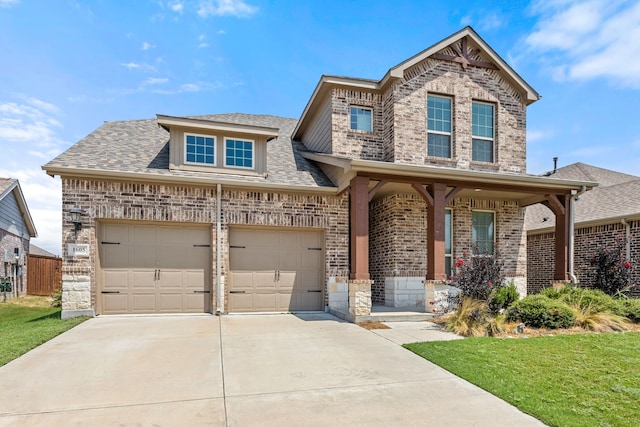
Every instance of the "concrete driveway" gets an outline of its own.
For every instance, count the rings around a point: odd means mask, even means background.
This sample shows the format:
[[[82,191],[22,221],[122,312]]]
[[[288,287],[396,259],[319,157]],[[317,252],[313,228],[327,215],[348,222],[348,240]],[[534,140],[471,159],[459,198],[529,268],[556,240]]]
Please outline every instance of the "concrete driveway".
[[[387,337],[341,321],[328,314],[300,315],[194,316],[102,317],[91,319],[0,369],[0,426],[283,426],[355,425],[360,426],[539,426],[544,425],[502,401],[409,352]]]

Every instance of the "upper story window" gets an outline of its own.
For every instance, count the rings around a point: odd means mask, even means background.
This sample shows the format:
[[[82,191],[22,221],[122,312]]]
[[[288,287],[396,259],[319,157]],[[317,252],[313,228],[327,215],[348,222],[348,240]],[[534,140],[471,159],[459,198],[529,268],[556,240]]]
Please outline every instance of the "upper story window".
[[[350,129],[355,130],[368,132],[372,132],[372,109],[370,108],[354,106],[350,106]]]
[[[427,102],[427,128],[428,132],[427,151],[427,155],[435,157],[451,158],[451,104],[452,106],[451,98],[441,96],[429,95]]]
[[[472,240],[474,255],[481,255],[485,254],[493,256],[495,243],[495,213],[490,211],[472,211]]]
[[[215,165],[216,157],[215,159],[216,148],[215,150],[216,142],[215,137],[195,134],[185,134],[185,163],[193,163],[209,165]]]
[[[225,138],[225,158],[224,165],[227,166],[252,169],[254,168],[254,141],[237,139]]]
[[[478,102],[472,102],[472,160],[482,162],[494,162],[494,106],[490,104]]]

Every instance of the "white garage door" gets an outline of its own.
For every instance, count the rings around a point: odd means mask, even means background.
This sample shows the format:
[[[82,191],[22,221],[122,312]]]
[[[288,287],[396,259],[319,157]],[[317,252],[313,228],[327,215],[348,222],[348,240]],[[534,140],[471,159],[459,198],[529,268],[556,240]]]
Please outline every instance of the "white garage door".
[[[323,288],[324,255],[323,234],[319,231],[264,229],[230,229],[230,277],[229,312],[277,312],[322,310],[324,305]]]
[[[209,227],[177,225],[166,226],[162,225],[106,223],[100,226],[98,244],[100,267],[100,277],[98,295],[100,304],[98,308],[101,314],[153,313],[210,312],[211,300],[210,272],[211,268],[211,233]]]

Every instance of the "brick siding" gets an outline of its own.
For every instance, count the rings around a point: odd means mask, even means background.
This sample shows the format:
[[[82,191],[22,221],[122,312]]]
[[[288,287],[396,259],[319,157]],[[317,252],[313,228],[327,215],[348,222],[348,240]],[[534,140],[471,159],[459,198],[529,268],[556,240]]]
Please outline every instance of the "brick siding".
[[[0,277],[9,277],[13,278],[15,270],[15,264],[5,263],[5,251],[8,251],[13,258],[14,248],[19,248],[25,259],[29,250],[29,238],[22,238],[0,228]],[[12,295],[26,295],[27,291],[27,271],[28,265],[25,261],[25,265],[20,266],[19,274],[16,281],[12,280],[12,292],[7,294],[8,297]],[[0,292],[0,298],[3,298],[3,294]]]

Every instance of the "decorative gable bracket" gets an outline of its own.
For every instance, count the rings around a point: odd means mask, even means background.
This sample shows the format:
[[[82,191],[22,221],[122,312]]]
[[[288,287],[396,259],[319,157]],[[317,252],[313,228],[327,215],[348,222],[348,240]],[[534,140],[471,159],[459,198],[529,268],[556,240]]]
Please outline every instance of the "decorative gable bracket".
[[[451,48],[457,55],[456,56],[440,53],[433,54],[433,58],[459,63],[464,70],[470,65],[478,67],[496,70],[498,69],[493,63],[472,59],[474,57],[480,52],[480,49],[470,49],[468,45],[468,37],[464,36],[459,42],[455,42],[447,47]]]

